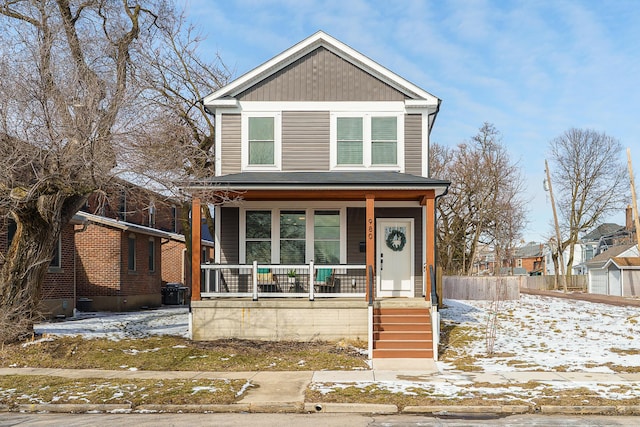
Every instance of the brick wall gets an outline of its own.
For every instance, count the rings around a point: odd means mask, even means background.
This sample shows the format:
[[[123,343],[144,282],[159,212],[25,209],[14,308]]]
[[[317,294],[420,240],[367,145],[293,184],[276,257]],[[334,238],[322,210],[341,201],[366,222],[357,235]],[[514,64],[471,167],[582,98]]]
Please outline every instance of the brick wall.
[[[60,267],[50,267],[42,288],[42,299],[66,299],[73,300],[74,292],[74,252],[75,248],[74,241],[74,225],[68,224],[61,230],[61,236],[60,247],[61,251],[60,262]]]
[[[119,295],[120,287],[120,276],[121,254],[120,242],[122,231],[90,223],[85,231],[76,233],[77,261],[77,297],[108,296],[114,296]]]
[[[162,244],[162,283],[185,283],[185,279],[183,276],[183,268],[187,268],[184,262],[185,253],[185,243],[173,240],[170,240]]]
[[[158,237],[151,237],[141,234],[137,234],[125,231],[122,236],[121,242],[122,266],[120,274],[120,283],[121,281],[120,295],[127,296],[133,295],[160,294],[161,290],[161,271],[162,266],[161,259],[161,239]],[[129,236],[135,236],[135,270],[129,270],[128,266],[129,246]],[[150,250],[149,244],[150,240],[154,242],[155,248],[154,261],[155,267],[153,271],[150,270],[149,254]]]

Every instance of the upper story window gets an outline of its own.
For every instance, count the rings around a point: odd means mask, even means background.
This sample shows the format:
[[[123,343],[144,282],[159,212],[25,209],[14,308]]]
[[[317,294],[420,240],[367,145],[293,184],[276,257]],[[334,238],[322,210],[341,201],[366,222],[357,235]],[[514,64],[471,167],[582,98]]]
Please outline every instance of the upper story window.
[[[243,169],[248,170],[279,170],[281,163],[281,114],[271,112],[263,113],[243,113],[242,120],[242,161]]]
[[[403,158],[404,151],[404,123],[402,114],[337,114],[332,114],[331,127],[331,152],[332,168],[352,169],[356,168],[374,168],[390,170],[402,170],[403,166],[399,160]]]

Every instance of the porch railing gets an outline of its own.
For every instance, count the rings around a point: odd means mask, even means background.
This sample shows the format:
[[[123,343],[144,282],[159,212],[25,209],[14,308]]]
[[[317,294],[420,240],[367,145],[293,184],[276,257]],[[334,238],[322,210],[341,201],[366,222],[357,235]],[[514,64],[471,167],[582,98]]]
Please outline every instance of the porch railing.
[[[366,294],[366,265],[314,265],[313,261],[308,264],[287,265],[277,264],[254,264],[201,264],[204,279],[201,288],[201,296],[207,298],[242,297],[250,297],[254,300],[261,298],[306,298],[310,299],[333,297],[364,298]]]

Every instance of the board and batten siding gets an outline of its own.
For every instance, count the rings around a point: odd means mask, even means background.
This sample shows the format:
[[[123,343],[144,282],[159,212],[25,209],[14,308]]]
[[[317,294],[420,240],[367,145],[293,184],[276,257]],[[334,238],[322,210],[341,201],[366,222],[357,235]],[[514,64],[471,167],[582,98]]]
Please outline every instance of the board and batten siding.
[[[404,101],[408,96],[323,47],[319,47],[270,76],[235,96],[240,101]]]
[[[306,112],[284,111],[282,115],[282,171],[328,171],[330,166],[330,116],[328,111],[314,112]]]
[[[221,156],[222,162],[221,171],[221,175],[233,174],[241,172],[241,114],[223,114],[221,128]]]
[[[406,173],[418,176],[422,176],[422,116],[414,114],[412,115],[405,115],[404,131],[405,133],[405,173]]]
[[[239,208],[235,207],[222,207],[220,210],[220,229],[224,231],[220,235],[220,263],[225,264],[239,264]]]

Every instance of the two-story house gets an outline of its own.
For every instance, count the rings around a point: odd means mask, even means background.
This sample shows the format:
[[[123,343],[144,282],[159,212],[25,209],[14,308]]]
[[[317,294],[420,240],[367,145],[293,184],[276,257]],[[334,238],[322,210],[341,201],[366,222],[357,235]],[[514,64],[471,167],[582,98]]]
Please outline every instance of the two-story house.
[[[206,97],[202,100],[215,119],[215,177],[184,186],[194,195],[193,220],[197,222],[200,212],[199,194],[231,191],[240,198],[215,206],[215,264],[201,266],[208,272],[202,285],[192,282],[192,338],[202,340],[232,337],[258,339],[369,339],[373,357],[434,357],[437,344],[438,326],[434,280],[436,200],[447,192],[448,182],[430,177],[428,160],[429,138],[441,100],[323,32],[318,32]],[[197,269],[202,260],[194,259],[192,264]]]

